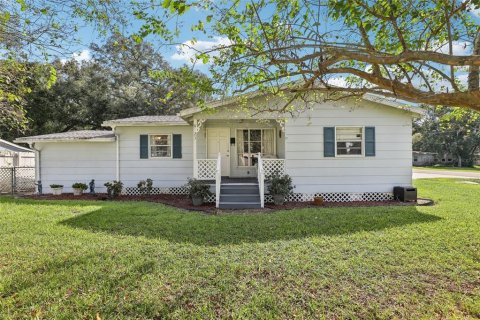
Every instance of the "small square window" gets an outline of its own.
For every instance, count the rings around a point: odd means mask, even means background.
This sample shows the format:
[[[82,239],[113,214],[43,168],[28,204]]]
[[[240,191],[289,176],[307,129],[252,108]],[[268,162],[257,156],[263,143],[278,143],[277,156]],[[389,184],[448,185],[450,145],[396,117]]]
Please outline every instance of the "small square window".
[[[358,156],[363,154],[363,127],[336,127],[336,152],[337,156]]]
[[[150,135],[150,157],[153,158],[170,158],[172,153],[171,135],[165,134],[163,135]]]

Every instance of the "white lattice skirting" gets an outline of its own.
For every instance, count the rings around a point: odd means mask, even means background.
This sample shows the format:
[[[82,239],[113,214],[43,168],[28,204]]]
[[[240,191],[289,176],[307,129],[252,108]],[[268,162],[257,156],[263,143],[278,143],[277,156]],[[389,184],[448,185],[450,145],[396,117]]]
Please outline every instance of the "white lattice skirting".
[[[366,201],[389,201],[394,199],[393,193],[385,192],[387,193],[379,192],[366,192],[364,193],[321,193],[311,194],[299,193],[295,193],[287,197],[286,201],[291,202],[308,202],[313,201],[315,197],[321,196],[327,202],[343,202]],[[265,202],[269,203],[273,202],[273,197],[270,195],[265,195]]]
[[[394,199],[393,194],[386,192],[385,193],[379,192],[368,192],[364,193],[319,193],[315,194],[295,193],[288,197],[285,201],[294,202],[308,202],[313,201],[314,197],[322,196],[326,202],[341,202],[364,201],[389,201]],[[188,190],[184,185],[179,187],[153,187],[151,194],[154,195],[162,194],[183,195],[188,195]],[[126,195],[142,195],[138,187],[126,187],[123,193]],[[265,194],[265,203],[272,203],[273,199],[271,195]],[[215,202],[215,194],[205,201],[208,202]]]

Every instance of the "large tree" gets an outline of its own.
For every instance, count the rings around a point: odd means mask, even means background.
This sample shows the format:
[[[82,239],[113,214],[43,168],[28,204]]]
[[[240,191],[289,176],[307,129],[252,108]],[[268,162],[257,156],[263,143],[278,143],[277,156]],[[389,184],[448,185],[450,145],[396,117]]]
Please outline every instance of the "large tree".
[[[70,54],[73,46],[78,43],[77,32],[80,26],[85,23],[89,23],[97,30],[105,34],[111,29],[115,29],[120,24],[124,24],[123,6],[118,5],[121,0],[91,0],[87,2],[78,0],[66,0],[62,1],[50,0],[22,0],[10,1],[1,1],[0,10],[0,133],[5,134],[11,131],[20,132],[26,129],[27,120],[24,108],[26,102],[25,97],[32,89],[40,84],[37,80],[39,79],[48,87],[56,80],[55,70],[38,62],[48,62],[52,55]]]
[[[82,129],[99,129],[105,120],[143,115],[159,115],[174,114],[183,108],[195,105],[199,97],[184,79],[190,77],[199,83],[204,82],[208,85],[210,80],[205,76],[188,68],[172,68],[148,42],[138,42],[117,34],[108,39],[103,45],[91,45],[92,59],[87,61],[79,62],[74,59],[67,61],[56,60],[51,66],[56,70],[58,79],[51,88],[41,85],[32,85],[32,91],[26,95],[25,111],[30,123],[26,132],[33,135]],[[19,135],[17,131],[11,131],[5,138],[12,138]]]
[[[195,41],[183,44],[197,50],[196,58],[206,61],[210,58],[212,65],[211,70],[217,81],[234,92],[244,92],[256,89],[277,93],[289,92],[298,98],[307,98],[313,92],[322,92],[322,98],[336,99],[340,96],[361,95],[365,93],[373,93],[402,99],[410,102],[465,107],[480,110],[479,72],[480,62],[480,43],[478,19],[471,12],[479,8],[479,0],[318,0],[256,0],[250,1],[164,0],[162,4],[165,9],[164,14],[139,12],[136,16],[145,22],[141,35],[157,34],[169,42],[190,22],[185,20],[175,28],[164,22],[175,16],[185,16],[191,7],[195,7],[201,12],[206,12],[198,22],[190,23],[192,30],[229,39],[215,48],[201,49],[196,48]]]

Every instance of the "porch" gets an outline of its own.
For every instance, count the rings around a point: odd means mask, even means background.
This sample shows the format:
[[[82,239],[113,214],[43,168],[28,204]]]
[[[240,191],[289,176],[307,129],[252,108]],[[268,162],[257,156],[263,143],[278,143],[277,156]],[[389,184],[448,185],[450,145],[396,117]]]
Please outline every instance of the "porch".
[[[255,120],[251,119],[237,119],[233,120],[219,119],[193,119],[193,153],[194,177],[199,180],[212,181],[215,187],[216,206],[222,208],[260,208],[264,207],[265,178],[276,172],[283,174],[285,170],[285,135],[283,122],[272,119]]]

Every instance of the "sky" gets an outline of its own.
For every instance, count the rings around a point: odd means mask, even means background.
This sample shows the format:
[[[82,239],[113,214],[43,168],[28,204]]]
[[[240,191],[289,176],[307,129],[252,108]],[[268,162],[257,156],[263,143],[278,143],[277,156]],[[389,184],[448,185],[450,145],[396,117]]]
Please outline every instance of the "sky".
[[[197,32],[191,32],[189,24],[206,18],[207,12],[195,9],[191,9],[181,18],[185,21],[185,25],[181,30],[180,35],[178,39],[178,43],[169,45],[159,45],[158,41],[158,37],[152,36],[146,38],[146,40],[151,42],[169,63],[174,67],[179,67],[185,64],[191,65],[191,59],[195,54],[195,50],[189,48],[180,44],[184,43],[199,50],[209,49],[214,46],[227,43],[228,39],[220,37],[210,36]],[[83,61],[90,60],[92,56],[88,46],[92,43],[101,44],[105,40],[92,26],[83,26],[79,28],[77,35],[79,42],[71,47],[71,53],[57,57],[64,61],[72,58],[78,61]],[[138,30],[141,26],[141,22],[132,18],[129,25],[122,32],[128,35]],[[196,62],[195,69],[204,72],[208,72],[208,68],[200,62]],[[191,40],[195,37],[199,40],[193,45]],[[173,28],[175,24],[171,23],[169,25]]]
[[[219,45],[228,43],[229,39],[216,36],[208,36],[202,33],[190,31],[190,25],[200,20],[204,20],[209,13],[205,11],[196,9],[191,9],[181,18],[182,20],[177,23],[186,25],[182,28],[177,44],[160,46],[157,37],[153,36],[146,39],[152,43],[169,63],[174,67],[179,67],[185,64],[192,65],[190,60],[195,54],[195,50],[182,46],[181,43],[185,43],[201,51]],[[101,36],[91,27],[86,26],[79,29],[78,36],[80,42],[72,48],[73,53],[60,57],[63,60],[72,58],[78,61],[85,61],[91,59],[92,56],[88,48],[91,42],[101,43],[103,41]],[[462,41],[454,43],[453,52],[456,55],[467,55],[471,53],[472,45],[468,42]],[[137,31],[141,27],[141,22],[132,18],[130,24],[124,31],[127,34]],[[197,61],[194,67],[195,69],[209,75],[208,67]],[[338,77],[333,80],[333,85],[344,85],[345,79],[341,77]],[[471,15],[478,19],[480,15],[480,10],[472,10]],[[458,74],[459,79],[466,83],[467,78],[466,74]],[[438,51],[448,54],[448,47],[445,46]],[[193,45],[191,39],[195,37],[199,40]],[[448,83],[439,83],[439,85],[451,86]],[[171,23],[168,25],[173,28],[175,25]]]

